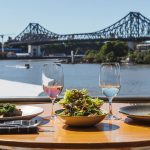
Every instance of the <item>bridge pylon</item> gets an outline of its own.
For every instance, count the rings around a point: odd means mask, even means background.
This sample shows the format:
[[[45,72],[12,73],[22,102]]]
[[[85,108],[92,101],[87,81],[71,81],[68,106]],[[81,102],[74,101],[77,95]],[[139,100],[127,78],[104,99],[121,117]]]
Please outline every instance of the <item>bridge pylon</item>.
[[[31,57],[40,57],[42,54],[41,50],[41,46],[39,45],[28,45],[28,53],[29,53]]]
[[[127,44],[129,49],[134,50],[136,49],[136,45],[139,43],[135,41],[128,41]]]

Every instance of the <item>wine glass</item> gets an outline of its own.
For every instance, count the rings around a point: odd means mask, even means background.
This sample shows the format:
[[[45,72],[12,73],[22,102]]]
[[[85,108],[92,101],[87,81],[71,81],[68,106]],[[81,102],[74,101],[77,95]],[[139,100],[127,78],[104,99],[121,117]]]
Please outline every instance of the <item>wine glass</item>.
[[[62,90],[64,85],[64,78],[63,69],[60,63],[50,63],[48,64],[44,64],[42,70],[42,83],[44,92],[48,95],[51,100],[52,104],[51,109],[51,115],[50,119],[53,120],[55,119],[54,111],[53,107],[54,109],[54,104],[57,97],[58,97]]]
[[[99,85],[102,90],[102,93],[108,98],[109,102],[109,113],[107,117],[109,117],[106,119],[111,120],[116,120],[120,119],[120,118],[114,115],[113,116],[112,107],[112,102],[113,98],[117,95],[119,91],[121,86],[120,83],[120,67],[119,63],[102,63],[100,68]]]

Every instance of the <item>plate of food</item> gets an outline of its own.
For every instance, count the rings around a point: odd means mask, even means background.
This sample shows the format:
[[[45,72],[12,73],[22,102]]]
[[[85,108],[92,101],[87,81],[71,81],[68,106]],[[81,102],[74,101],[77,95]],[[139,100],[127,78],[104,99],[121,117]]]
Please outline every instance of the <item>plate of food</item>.
[[[13,120],[26,120],[31,119],[36,116],[42,113],[43,113],[44,109],[43,111],[43,108],[34,106],[27,105],[17,106],[15,104],[7,103],[3,103],[5,104],[0,104],[0,121]]]
[[[135,120],[150,121],[150,105],[129,105],[131,106],[126,106],[119,109],[119,112],[124,113],[122,114],[128,115],[126,116]]]
[[[82,127],[86,127],[95,125],[102,121],[106,116],[107,114],[107,112],[106,112],[100,108],[103,105],[104,101],[98,98],[93,98],[89,96],[87,90],[83,89],[80,90],[74,89],[70,90],[66,90],[65,94],[63,99],[59,101],[59,104],[64,108],[56,111],[56,115],[66,124],[70,126]]]

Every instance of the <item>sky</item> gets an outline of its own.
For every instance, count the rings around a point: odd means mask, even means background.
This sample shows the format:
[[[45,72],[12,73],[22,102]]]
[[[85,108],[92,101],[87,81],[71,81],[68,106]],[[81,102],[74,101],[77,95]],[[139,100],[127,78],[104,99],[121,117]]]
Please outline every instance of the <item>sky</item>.
[[[4,41],[8,36],[15,37],[30,23],[38,23],[50,31],[61,34],[80,33],[93,32],[98,31],[114,23],[123,17],[131,11],[139,12],[150,19],[150,0],[0,0],[0,34],[6,34]]]

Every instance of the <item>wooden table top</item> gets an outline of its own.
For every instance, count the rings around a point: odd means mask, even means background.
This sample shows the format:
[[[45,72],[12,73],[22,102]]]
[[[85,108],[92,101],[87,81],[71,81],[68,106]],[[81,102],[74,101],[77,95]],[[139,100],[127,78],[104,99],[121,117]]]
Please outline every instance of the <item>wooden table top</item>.
[[[72,128],[67,126],[60,122],[60,120],[56,119],[55,126],[55,132],[51,132],[51,125],[49,121],[48,120],[44,120],[42,124],[39,128],[40,130],[38,134],[27,134],[5,135],[0,135],[0,145],[15,146],[24,147],[28,147],[51,148],[63,148],[67,149],[84,148],[106,148],[133,147],[146,146],[150,146],[150,124],[137,123],[128,118],[126,118],[126,116],[119,113],[118,112],[119,107],[121,107],[130,104],[114,103],[113,106],[114,113],[123,118],[120,120],[115,120],[111,121],[107,120],[104,120],[100,123],[94,127],[82,128]],[[46,103],[41,103],[43,104],[29,104],[32,105],[42,107],[44,108],[44,113],[40,116],[44,117],[50,114],[50,104]],[[107,110],[108,110],[108,104],[104,104],[103,108]],[[55,105],[55,109],[59,108],[57,107],[59,106]]]

